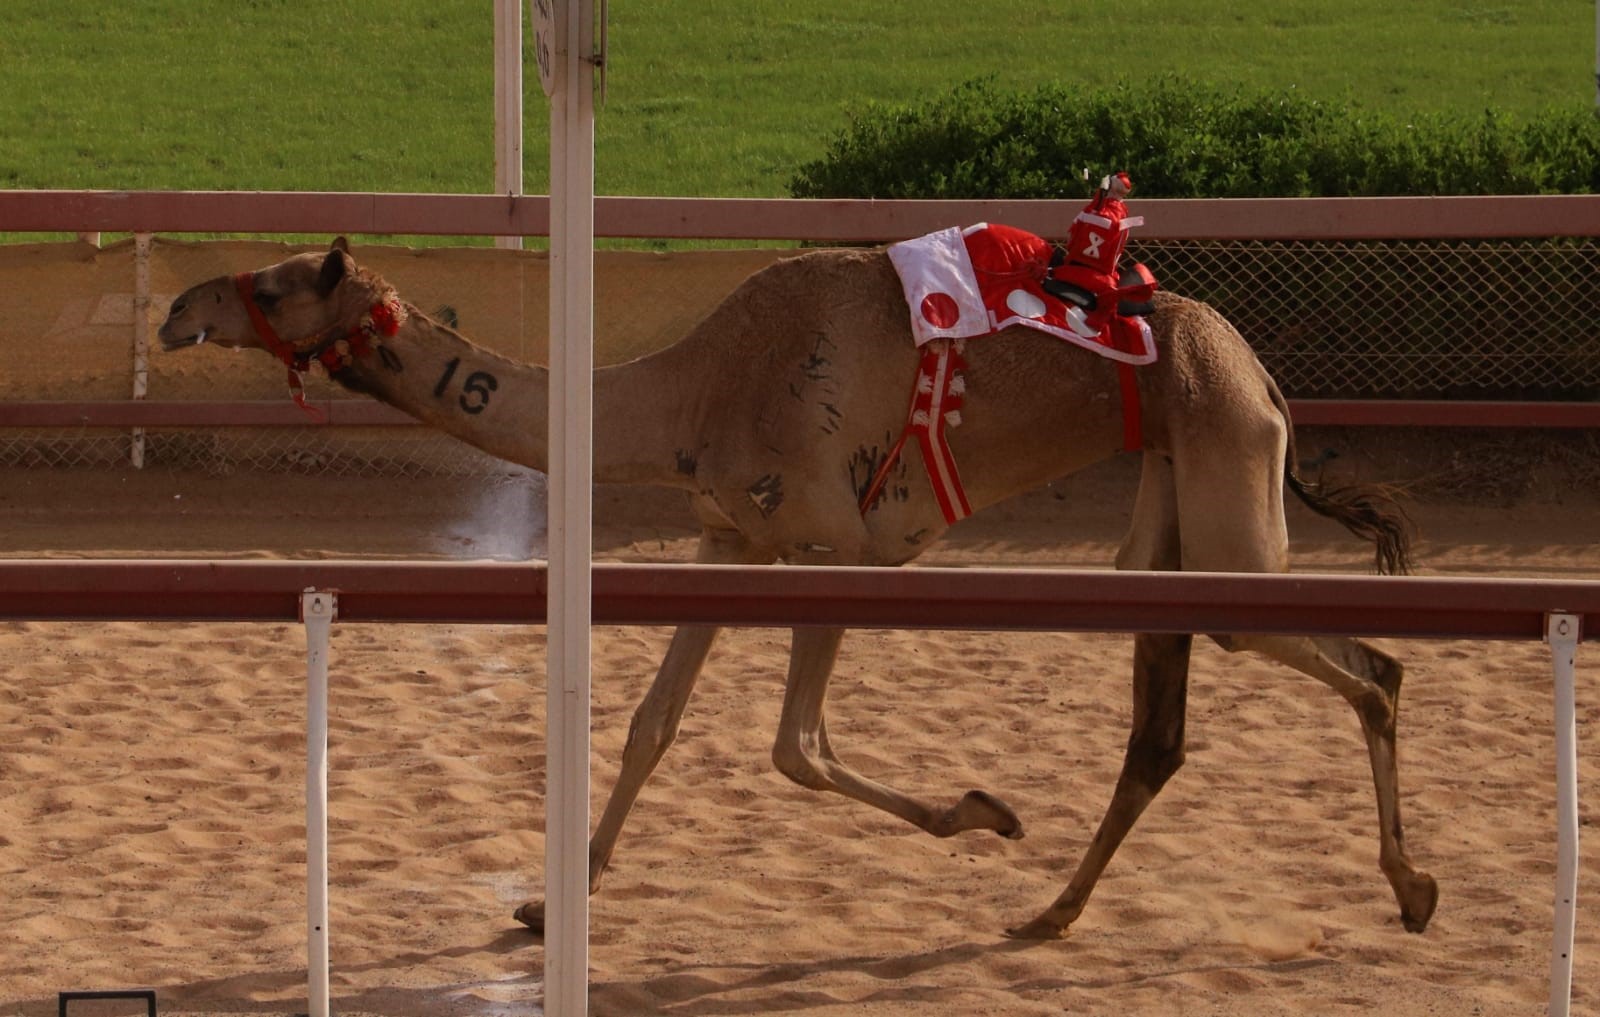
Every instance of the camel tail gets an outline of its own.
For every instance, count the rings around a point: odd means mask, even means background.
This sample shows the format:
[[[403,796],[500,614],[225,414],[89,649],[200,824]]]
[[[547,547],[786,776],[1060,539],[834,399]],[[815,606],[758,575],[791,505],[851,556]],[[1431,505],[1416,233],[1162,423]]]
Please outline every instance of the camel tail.
[[[1407,575],[1412,569],[1412,529],[1410,521],[1388,488],[1380,485],[1353,485],[1330,487],[1319,481],[1307,482],[1298,475],[1294,430],[1287,403],[1275,382],[1267,374],[1266,381],[1272,400],[1285,421],[1287,433],[1285,476],[1288,486],[1301,501],[1318,514],[1338,522],[1353,534],[1375,544],[1377,572],[1382,575]]]

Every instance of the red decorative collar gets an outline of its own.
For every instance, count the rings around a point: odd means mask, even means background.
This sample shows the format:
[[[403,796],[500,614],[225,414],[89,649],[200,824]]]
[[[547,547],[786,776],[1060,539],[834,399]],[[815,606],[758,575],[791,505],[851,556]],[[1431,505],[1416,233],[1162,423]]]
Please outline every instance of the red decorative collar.
[[[314,363],[319,363],[331,374],[351,365],[356,357],[365,355],[372,350],[374,338],[395,336],[405,315],[399,301],[392,294],[385,300],[373,304],[358,325],[341,334],[336,327],[295,342],[284,341],[278,334],[254,299],[255,288],[254,273],[244,272],[234,276],[235,285],[257,335],[266,349],[287,366],[289,390],[295,403],[320,422],[325,422],[326,415],[306,402],[301,375]]]

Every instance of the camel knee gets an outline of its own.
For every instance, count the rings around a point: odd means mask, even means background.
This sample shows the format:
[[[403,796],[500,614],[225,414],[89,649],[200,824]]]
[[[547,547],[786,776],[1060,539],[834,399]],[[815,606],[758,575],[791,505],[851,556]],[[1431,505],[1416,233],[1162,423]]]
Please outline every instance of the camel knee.
[[[781,735],[772,749],[772,761],[778,771],[801,786],[813,790],[824,790],[832,786],[826,776],[820,752],[815,745],[807,746],[799,739],[786,738]]]
[[[1148,740],[1136,740],[1129,744],[1126,769],[1130,778],[1138,782],[1153,796],[1177,773],[1187,759],[1183,742],[1159,742]]]
[[[1404,667],[1397,659],[1359,640],[1318,638],[1316,642],[1318,650],[1346,672],[1354,675],[1362,681],[1363,690],[1346,696],[1361,717],[1363,724],[1377,731],[1392,731],[1396,722]]]
[[[624,764],[644,765],[652,770],[675,740],[679,727],[678,716],[662,716],[641,706],[632,717],[623,753]]]
[[[1364,653],[1367,674],[1385,693],[1393,703],[1397,704],[1404,673],[1404,668],[1400,661],[1393,657],[1364,643],[1359,643]]]
[[[1217,645],[1228,653],[1239,653],[1251,649],[1243,637],[1229,634],[1210,634],[1209,638]]]
[[[1228,652],[1254,651],[1317,679],[1335,690],[1354,707],[1365,725],[1375,730],[1388,730],[1394,723],[1403,668],[1396,659],[1356,639],[1341,637],[1296,637],[1261,635],[1213,634],[1209,637]]]
[[[1397,697],[1403,675],[1403,665],[1394,657],[1361,640],[1347,637],[1329,637],[1323,636],[1310,639],[1318,653],[1344,670],[1376,685],[1392,698]]]

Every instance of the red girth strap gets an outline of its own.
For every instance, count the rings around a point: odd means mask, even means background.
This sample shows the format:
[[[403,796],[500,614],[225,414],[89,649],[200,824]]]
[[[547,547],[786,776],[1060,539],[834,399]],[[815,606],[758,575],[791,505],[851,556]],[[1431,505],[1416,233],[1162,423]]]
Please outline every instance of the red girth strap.
[[[945,350],[928,350],[918,371],[919,384],[925,376],[934,380],[932,414],[918,395],[929,395],[914,386],[911,411],[903,432],[874,474],[859,503],[859,510],[864,517],[881,494],[891,470],[899,458],[909,437],[915,432],[923,448],[924,458],[936,496],[947,522],[951,524],[971,514],[953,457],[943,435],[943,407],[939,405],[944,372],[961,365],[960,356]],[[1142,404],[1134,365],[1118,361],[1117,366],[1123,418],[1123,451],[1134,452],[1143,448]]]
[[[1121,395],[1123,418],[1123,450],[1128,452],[1139,451],[1143,446],[1142,421],[1142,408],[1136,373],[1134,365],[1119,361],[1117,365]]]

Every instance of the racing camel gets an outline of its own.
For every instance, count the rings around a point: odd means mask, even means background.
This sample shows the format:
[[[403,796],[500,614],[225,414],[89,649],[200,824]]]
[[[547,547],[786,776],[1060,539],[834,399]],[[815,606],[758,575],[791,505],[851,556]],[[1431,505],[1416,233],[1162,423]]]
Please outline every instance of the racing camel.
[[[919,366],[901,281],[883,250],[818,250],[781,260],[749,277],[678,343],[633,361],[595,371],[594,475],[598,482],[660,485],[685,491],[703,528],[696,560],[713,563],[895,566],[917,557],[948,528],[914,442],[894,464],[869,512],[860,505],[906,417],[906,391]],[[1288,571],[1284,489],[1376,546],[1379,572],[1405,571],[1409,548],[1403,518],[1374,490],[1320,487],[1297,476],[1288,406],[1237,330],[1206,304],[1158,293],[1149,319],[1159,360],[1136,370],[1144,455],[1130,528],[1115,560],[1120,569],[1277,573]],[[301,253],[261,270],[202,282],[177,297],[159,334],[167,351],[201,344],[267,349],[293,367],[319,361],[344,388],[372,396],[497,457],[546,471],[548,371],[487,352],[404,301],[378,275],[358,267],[342,237],[327,252]],[[1125,435],[1117,364],[1027,328],[1012,327],[966,347],[965,422],[948,436],[974,512],[1120,453]],[[1396,760],[1396,723],[1402,668],[1396,659],[1352,637],[1213,636],[1228,651],[1254,650],[1329,685],[1353,706],[1367,743],[1376,789],[1381,869],[1392,886],[1406,930],[1421,932],[1436,908],[1437,884],[1410,861],[1403,841]],[[1083,858],[1060,897],[1009,934],[1027,938],[1058,938],[1081,913],[1099,877],[1135,821],[1183,761],[1186,688],[1192,635],[1140,634],[1134,644],[1132,732],[1111,802]],[[979,829],[1018,839],[1023,828],[1010,806],[983,790],[969,791],[952,805],[933,804],[869,779],[838,758],[828,736],[823,704],[844,629],[795,628],[773,761],[781,772],[807,788],[837,792],[893,814],[940,838]],[[597,890],[627,814],[675,734],[718,627],[698,625],[678,628],[656,678],[633,716],[618,779],[589,843],[589,888]],[[519,921],[542,931],[545,906],[536,899],[516,909]]]

